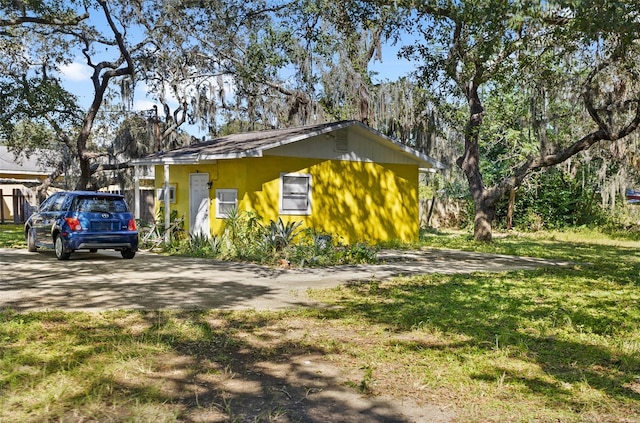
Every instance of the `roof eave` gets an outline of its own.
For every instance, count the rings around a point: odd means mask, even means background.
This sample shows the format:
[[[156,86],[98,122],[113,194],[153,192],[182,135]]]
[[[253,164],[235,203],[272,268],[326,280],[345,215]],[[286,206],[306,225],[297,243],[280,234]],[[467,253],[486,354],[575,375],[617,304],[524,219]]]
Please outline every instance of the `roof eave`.
[[[189,164],[196,164],[207,161],[225,160],[252,157],[262,157],[263,153],[262,149],[257,149],[244,152],[225,154],[211,154],[201,153],[178,157],[168,157],[146,158],[132,160],[131,162],[134,166],[143,165],[165,165],[180,164],[184,165]]]
[[[316,130],[303,133],[295,136],[287,137],[271,143],[250,150],[223,154],[208,154],[204,151],[178,156],[164,156],[161,152],[157,157],[137,159],[130,162],[135,165],[192,164],[197,164],[203,162],[209,162],[217,160],[224,160],[255,157],[263,157],[265,151],[313,137],[350,127],[355,126],[367,131],[381,139],[392,146],[398,151],[414,160],[420,168],[426,168],[445,169],[447,166],[430,157],[425,155],[410,147],[406,146],[387,136],[360,122],[351,120],[353,121],[343,121],[328,125]]]
[[[401,145],[394,143],[401,151],[411,156],[412,158],[417,159],[420,168],[433,168],[439,170],[445,169],[448,167],[440,162],[418,151],[406,146]]]
[[[197,162],[197,156],[190,156],[186,157],[167,157],[147,158],[135,159],[129,162],[135,166],[146,165],[152,165],[175,164],[189,164]]]
[[[257,148],[259,149],[250,150],[243,152],[224,154],[208,154],[202,153],[198,155],[198,162],[206,161],[221,160],[238,159],[242,158],[263,157],[263,148]]]
[[[417,153],[424,157],[421,159],[428,165],[426,166],[420,166],[420,167],[437,170],[443,170],[447,168],[448,166],[434,159],[422,154],[423,153]]]

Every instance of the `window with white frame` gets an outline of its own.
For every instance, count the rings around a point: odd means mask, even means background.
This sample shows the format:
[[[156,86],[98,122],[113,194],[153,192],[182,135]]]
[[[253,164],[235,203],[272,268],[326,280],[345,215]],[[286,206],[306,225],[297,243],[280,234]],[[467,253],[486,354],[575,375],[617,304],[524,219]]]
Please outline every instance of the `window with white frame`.
[[[216,189],[216,218],[225,218],[229,217],[232,211],[237,208],[237,189]]]
[[[282,173],[281,178],[280,213],[292,215],[307,215],[311,213],[311,175],[307,174],[296,174]]]
[[[172,203],[176,203],[176,185],[170,185],[169,188],[169,202]],[[164,202],[164,198],[165,190],[164,188],[158,188],[156,191],[156,197],[159,202]]]

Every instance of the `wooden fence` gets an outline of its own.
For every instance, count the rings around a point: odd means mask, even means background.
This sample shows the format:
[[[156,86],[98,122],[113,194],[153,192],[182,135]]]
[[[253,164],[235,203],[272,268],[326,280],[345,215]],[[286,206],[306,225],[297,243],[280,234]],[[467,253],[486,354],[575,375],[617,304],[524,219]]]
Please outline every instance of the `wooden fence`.
[[[0,223],[13,223],[17,224],[24,223],[31,213],[32,208],[20,189],[12,189],[10,194],[7,190],[0,189]]]
[[[9,223],[20,224],[25,222],[31,214],[35,207],[30,204],[27,198],[20,189],[4,189],[0,188],[0,224]],[[141,220],[146,223],[153,221],[154,217],[154,189],[142,189],[140,199]],[[134,195],[132,190],[128,190],[124,194],[129,205],[134,204]]]

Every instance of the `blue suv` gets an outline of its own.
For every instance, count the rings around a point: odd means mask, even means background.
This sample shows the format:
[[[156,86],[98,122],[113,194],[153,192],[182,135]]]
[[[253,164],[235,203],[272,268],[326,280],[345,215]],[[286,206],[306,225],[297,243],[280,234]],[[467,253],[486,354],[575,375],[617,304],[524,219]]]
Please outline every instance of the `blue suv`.
[[[121,252],[122,258],[133,259],[138,248],[138,235],[135,221],[122,195],[85,191],[68,191],[55,193],[46,199],[35,213],[31,215],[25,224],[25,236],[29,252],[34,252],[39,247],[54,248],[56,256],[59,260],[67,260],[72,252],[79,250],[88,250],[95,253],[98,249],[114,249]]]

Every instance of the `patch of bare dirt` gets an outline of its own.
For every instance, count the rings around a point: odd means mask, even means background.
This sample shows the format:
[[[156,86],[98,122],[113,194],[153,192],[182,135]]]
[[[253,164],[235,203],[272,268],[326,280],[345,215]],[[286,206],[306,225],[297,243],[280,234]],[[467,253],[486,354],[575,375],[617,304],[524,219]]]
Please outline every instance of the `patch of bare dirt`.
[[[345,422],[396,422],[400,423],[417,422],[452,422],[455,416],[453,411],[436,405],[420,402],[412,398],[397,398],[387,395],[371,395],[362,392],[348,382],[358,377],[316,355],[293,356],[282,362],[270,361],[257,362],[248,367],[243,374],[230,373],[215,375],[201,375],[185,383],[174,383],[187,375],[175,368],[159,376],[166,381],[162,391],[166,395],[172,390],[172,394],[183,406],[188,421],[207,422],[239,421],[244,422]]]
[[[145,372],[139,383],[145,386],[153,385],[166,398],[170,398],[182,422],[250,422],[315,423],[396,422],[400,423],[419,422],[447,423],[456,420],[455,408],[429,403],[410,382],[397,379],[404,370],[395,366],[375,370],[375,381],[366,367],[359,366],[358,360],[330,343],[321,348],[307,346],[317,344],[318,339],[333,339],[337,343],[346,338],[366,340],[366,335],[320,324],[309,327],[309,322],[292,319],[264,325],[258,330],[250,329],[234,333],[229,342],[213,349],[211,345],[185,345],[180,353],[173,352],[158,356],[152,372]],[[216,322],[210,321],[211,326],[215,328]],[[312,336],[313,342],[304,342]]]

